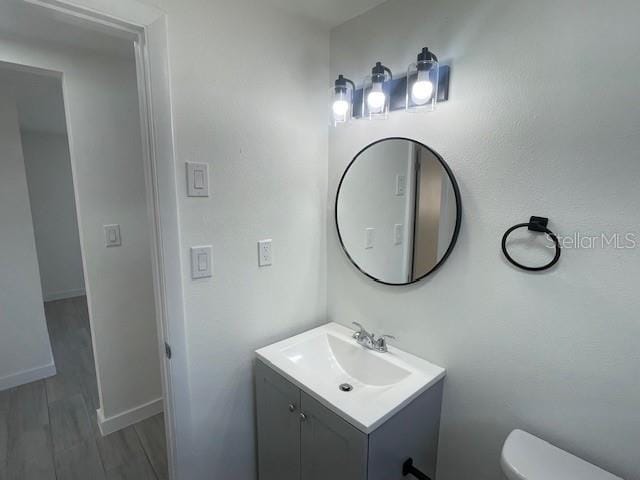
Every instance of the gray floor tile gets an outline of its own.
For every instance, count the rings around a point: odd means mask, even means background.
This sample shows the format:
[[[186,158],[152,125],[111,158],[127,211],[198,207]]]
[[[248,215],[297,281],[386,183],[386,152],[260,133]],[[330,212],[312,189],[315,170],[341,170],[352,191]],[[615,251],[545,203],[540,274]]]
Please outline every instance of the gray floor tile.
[[[0,392],[0,480],[103,480],[108,469],[108,479],[122,479],[151,480],[167,478],[167,466],[163,416],[159,415],[102,439],[99,433],[95,411],[99,406],[95,369],[85,297],[45,303],[45,311],[58,375],[51,378]]]
[[[12,478],[27,478],[37,474],[45,478],[53,469],[52,447],[44,381],[39,381],[11,389],[7,426],[7,477]]]
[[[9,407],[10,417],[9,421],[10,431],[12,427],[15,431],[28,429],[34,427],[40,427],[49,424],[46,390],[44,381],[38,381],[14,388],[10,392],[10,402]]]
[[[7,466],[6,475],[7,480],[56,480],[56,473],[52,462],[48,462],[47,464],[41,464],[37,462],[27,462],[19,465]],[[57,480],[61,480],[59,476]]]
[[[54,451],[57,452],[63,451],[82,443],[87,440],[93,437],[90,425],[84,398],[81,394],[54,402],[49,405],[49,411]]]
[[[163,480],[168,478],[168,473],[166,449],[165,430],[163,414],[158,414],[135,425],[135,429],[139,436],[143,447],[158,478]]]
[[[7,468],[8,444],[8,415],[10,390],[0,391],[0,480],[6,480],[7,476],[6,466]]]
[[[8,453],[6,466],[7,470],[7,477],[11,479],[44,478],[55,478],[52,443],[48,426],[33,427],[28,430],[18,431],[13,430],[11,418],[9,424]]]
[[[105,480],[104,472],[94,439],[93,439],[61,452],[57,453],[55,458],[56,466],[57,480]]]
[[[101,437],[102,435],[99,429],[98,423],[97,412],[95,408],[88,406],[88,410],[89,422],[91,428],[92,434],[94,438]]]
[[[91,357],[90,368],[95,372],[95,367],[93,361],[92,341],[89,327],[87,325],[76,329],[70,332],[68,336],[69,341],[71,346],[76,349],[82,350],[87,349]]]
[[[68,329],[67,324],[64,320],[58,313],[58,307],[50,305],[49,303],[45,303],[45,316],[47,320],[47,327],[52,341],[53,341],[62,337],[67,333]]]
[[[63,338],[58,335],[51,337],[51,343],[56,370],[58,374],[63,373],[71,374],[78,370],[75,363],[75,352],[69,349],[67,335]]]
[[[7,443],[7,453],[6,457],[10,463],[14,460],[18,462],[31,462],[46,463],[51,458],[52,446],[49,426],[34,427],[27,430],[15,430],[10,418],[9,425]],[[39,461],[41,459],[46,461]]]
[[[95,365],[93,361],[93,355],[89,349],[84,348],[78,352],[78,364],[80,368],[78,375],[82,390],[88,402],[87,406],[90,406],[95,409],[99,408],[99,400],[97,382],[95,374]]]
[[[0,411],[0,467],[5,466],[8,455],[8,412],[4,412]]]
[[[11,389],[7,390],[0,391],[0,412],[7,412],[9,409],[9,403],[10,393]]]
[[[107,480],[156,480],[156,476],[148,460],[144,455],[128,463],[114,469],[108,470],[106,472],[106,476]]]
[[[52,343],[55,347],[57,341],[63,341],[69,330],[70,321],[75,311],[72,306],[68,305],[65,301],[57,301],[53,302],[45,302],[45,314],[47,322],[47,326],[49,331]],[[56,352],[54,350],[54,357]]]
[[[70,331],[74,331],[81,328],[88,328],[89,324],[88,315],[86,315],[80,310],[71,298],[67,303],[66,307],[69,314],[65,319],[67,325]]]
[[[83,394],[83,387],[80,375],[78,373],[73,371],[73,367],[65,367],[64,362],[56,361],[57,374],[45,380],[46,384],[47,396],[49,403],[68,398],[77,394]]]
[[[89,316],[88,309],[87,300],[86,296],[81,296],[70,299],[76,311],[79,315],[81,319],[85,320],[88,325],[89,321]]]
[[[146,458],[139,439],[134,427],[129,427],[104,437],[97,438],[98,448],[105,470],[110,470],[121,466],[139,457]]]

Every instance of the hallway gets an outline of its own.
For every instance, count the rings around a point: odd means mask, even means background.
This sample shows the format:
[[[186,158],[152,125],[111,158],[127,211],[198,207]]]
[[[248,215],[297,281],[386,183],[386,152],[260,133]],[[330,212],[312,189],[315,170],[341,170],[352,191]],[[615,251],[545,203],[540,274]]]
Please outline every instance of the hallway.
[[[160,480],[168,478],[163,415],[158,415],[105,437],[100,436],[97,424],[98,395],[86,300],[85,296],[45,303],[46,318],[57,371],[57,376],[0,392],[0,480],[28,480],[113,479]]]

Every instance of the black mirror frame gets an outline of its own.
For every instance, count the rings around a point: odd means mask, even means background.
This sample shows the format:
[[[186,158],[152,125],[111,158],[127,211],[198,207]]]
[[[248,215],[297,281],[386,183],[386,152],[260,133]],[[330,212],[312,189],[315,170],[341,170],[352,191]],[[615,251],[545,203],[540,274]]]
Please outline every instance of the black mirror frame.
[[[342,175],[336,193],[334,209],[334,214],[336,229],[340,245],[343,251],[349,260],[362,274],[378,283],[391,286],[402,286],[411,285],[419,282],[440,268],[448,258],[456,245],[459,235],[461,226],[462,208],[461,196],[458,184],[454,175],[449,166],[441,156],[431,148],[416,140],[405,137],[388,137],[377,140],[366,146],[357,153],[347,166]],[[410,282],[400,283],[392,283],[386,282],[375,277],[364,271],[353,259],[345,247],[340,231],[338,220],[338,202],[341,188],[344,180],[351,167],[362,153],[377,144],[389,140],[403,140],[412,142],[419,145],[428,150],[437,158],[447,174],[452,184],[456,201],[457,210],[456,215],[456,223],[451,241],[447,250],[441,259],[433,268],[423,275],[416,279]]]

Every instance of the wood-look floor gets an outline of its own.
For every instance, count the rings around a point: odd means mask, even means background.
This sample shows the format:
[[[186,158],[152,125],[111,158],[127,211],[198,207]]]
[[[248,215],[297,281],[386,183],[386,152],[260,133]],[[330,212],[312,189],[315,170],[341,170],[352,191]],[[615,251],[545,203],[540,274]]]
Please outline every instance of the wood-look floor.
[[[162,480],[168,478],[163,415],[161,414],[105,437],[101,436],[97,427],[96,410],[99,406],[95,371],[85,296],[76,298],[45,303],[45,310],[57,371],[57,376],[0,392],[0,480]]]

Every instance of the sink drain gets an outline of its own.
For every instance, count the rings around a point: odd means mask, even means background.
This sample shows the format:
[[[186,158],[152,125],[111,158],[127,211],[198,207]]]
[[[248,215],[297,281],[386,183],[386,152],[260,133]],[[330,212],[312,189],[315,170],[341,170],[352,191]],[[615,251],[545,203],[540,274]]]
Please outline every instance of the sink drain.
[[[347,383],[342,383],[344,384],[339,385],[339,389],[344,392],[349,392],[353,390],[353,386],[352,385]]]

